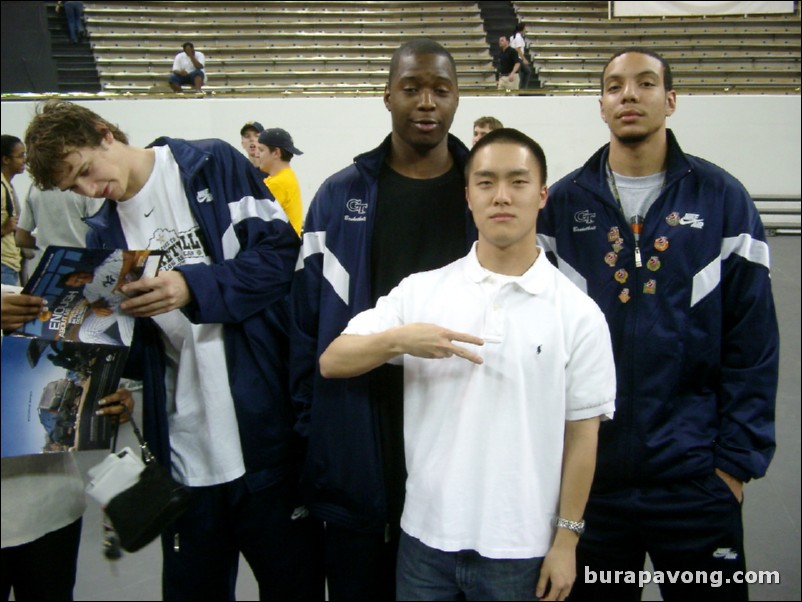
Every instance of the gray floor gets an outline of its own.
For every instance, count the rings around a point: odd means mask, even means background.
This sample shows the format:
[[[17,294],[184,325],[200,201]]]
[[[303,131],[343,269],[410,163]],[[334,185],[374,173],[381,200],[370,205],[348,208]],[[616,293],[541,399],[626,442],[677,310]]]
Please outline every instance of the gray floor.
[[[779,394],[777,401],[777,453],[766,477],[746,486],[744,508],[748,568],[753,571],[778,571],[780,576],[780,584],[750,586],[751,599],[756,600],[802,600],[800,585],[800,447],[800,302],[802,298],[800,260],[800,237],[777,237],[771,239],[773,284],[782,336],[782,353]],[[159,600],[161,561],[158,545],[154,544],[135,554],[127,555],[115,562],[106,561],[101,552],[100,515],[98,506],[91,501],[84,519],[84,530],[75,595],[75,600]],[[255,601],[258,597],[256,586],[247,566],[242,563],[238,588],[238,599]],[[82,453],[79,460],[84,470],[102,460],[102,454]],[[645,600],[660,600],[659,593],[653,585],[644,592]]]

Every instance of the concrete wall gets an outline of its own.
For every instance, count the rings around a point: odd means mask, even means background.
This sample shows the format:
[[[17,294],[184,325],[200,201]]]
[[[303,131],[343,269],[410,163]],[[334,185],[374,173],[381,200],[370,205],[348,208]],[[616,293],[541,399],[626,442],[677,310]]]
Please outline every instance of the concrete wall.
[[[219,137],[240,148],[239,128],[248,120],[257,120],[267,127],[283,127],[291,133],[298,148],[305,153],[293,160],[307,208],[323,179],[350,163],[355,155],[374,147],[390,132],[390,116],[380,97],[360,98],[197,99],[80,101],[125,130],[134,145],[145,145],[160,135],[188,138]],[[680,96],[677,111],[668,121],[686,152],[711,160],[737,176],[754,196],[800,196],[800,139],[800,96]],[[473,120],[483,115],[492,115],[535,138],[545,149],[552,183],[584,162],[595,150],[609,139],[609,132],[600,117],[597,97],[462,97],[451,131],[469,145]],[[22,136],[37,104],[29,101],[3,101],[2,106],[2,133]],[[13,180],[20,195],[28,189],[27,174]]]

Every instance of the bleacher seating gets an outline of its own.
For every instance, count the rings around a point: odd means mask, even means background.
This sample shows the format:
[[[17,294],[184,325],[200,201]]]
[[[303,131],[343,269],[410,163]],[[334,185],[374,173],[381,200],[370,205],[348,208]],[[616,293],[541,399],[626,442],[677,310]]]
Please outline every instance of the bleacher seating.
[[[769,15],[651,18],[608,18],[608,3],[596,1],[578,2],[530,2],[518,0],[515,4],[519,18],[527,24],[527,36],[542,85],[541,93],[598,94],[599,76],[605,62],[612,53],[625,46],[645,46],[660,52],[671,64],[677,91],[681,93],[761,93],[784,94],[800,92],[800,22],[798,9],[794,15]]]
[[[103,89],[107,92],[142,92],[164,90],[173,58],[184,41],[192,41],[207,57],[208,89],[218,93],[381,93],[385,87],[392,50],[405,41],[420,37],[433,37],[448,47],[456,60],[462,89],[486,89],[494,75],[477,4],[468,2],[231,2],[87,2],[85,12]]]
[[[166,81],[173,59],[184,41],[191,41],[207,55],[208,91],[221,94],[377,94],[384,91],[391,51],[405,41],[423,36],[435,38],[449,48],[457,63],[461,89],[469,93],[495,93],[493,66],[478,5],[471,2],[166,2],[85,2],[87,24],[103,90],[107,93],[170,93]],[[644,45],[661,52],[671,62],[678,93],[800,93],[800,14],[695,18],[609,18],[607,1],[545,2],[513,2],[520,19],[527,23],[529,41],[542,88],[521,93],[554,94],[598,94],[598,74],[610,54],[623,46]]]

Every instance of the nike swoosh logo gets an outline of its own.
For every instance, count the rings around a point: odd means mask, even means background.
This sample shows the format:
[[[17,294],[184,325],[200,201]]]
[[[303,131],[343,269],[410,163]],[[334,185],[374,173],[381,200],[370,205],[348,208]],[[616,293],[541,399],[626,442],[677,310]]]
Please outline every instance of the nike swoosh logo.
[[[145,217],[147,218],[154,212],[155,208],[154,208],[149,211],[150,212],[145,213]]]

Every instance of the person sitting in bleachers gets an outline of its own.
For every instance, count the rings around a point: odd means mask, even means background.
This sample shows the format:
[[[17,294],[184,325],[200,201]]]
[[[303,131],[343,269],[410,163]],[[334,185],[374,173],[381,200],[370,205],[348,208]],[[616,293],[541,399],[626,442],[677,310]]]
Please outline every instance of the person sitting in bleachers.
[[[205,71],[205,57],[203,53],[194,49],[194,45],[190,42],[187,42],[182,45],[183,51],[176,55],[169,78],[169,85],[174,92],[181,92],[182,85],[193,85],[196,92],[200,93],[206,78]]]

